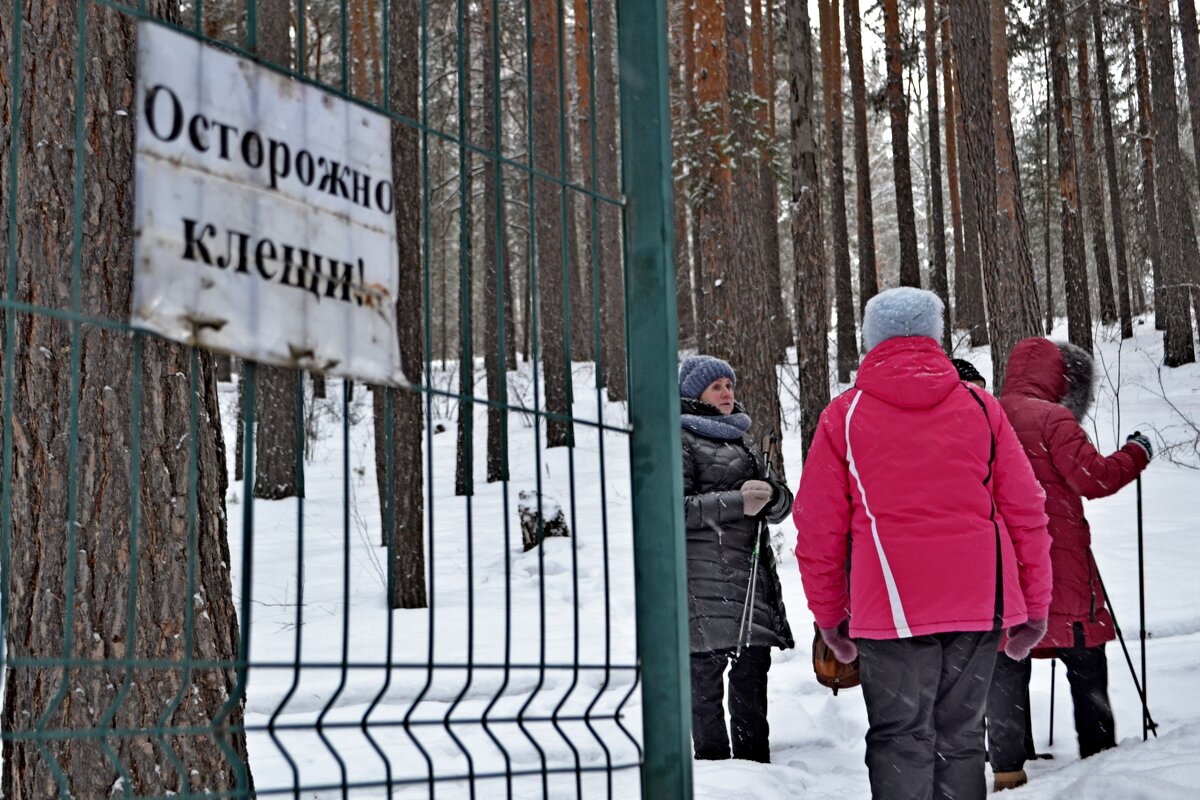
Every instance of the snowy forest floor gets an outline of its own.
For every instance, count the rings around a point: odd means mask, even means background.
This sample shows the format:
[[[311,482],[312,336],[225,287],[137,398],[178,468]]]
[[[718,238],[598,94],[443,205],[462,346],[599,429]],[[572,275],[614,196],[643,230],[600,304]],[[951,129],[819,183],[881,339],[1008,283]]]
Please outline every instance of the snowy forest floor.
[[[635,641],[628,449],[626,435],[577,424],[575,450],[539,448],[530,419],[511,412],[509,485],[485,483],[486,412],[475,407],[475,497],[455,497],[455,408],[442,398],[433,400],[434,426],[426,499],[433,511],[426,552],[431,609],[389,612],[374,467],[370,395],[359,386],[349,406],[349,448],[343,446],[341,383],[331,381],[329,399],[313,403],[319,425],[305,473],[307,499],[254,504],[251,663],[246,720],[254,726],[276,717],[281,732],[250,737],[251,766],[260,793],[306,785],[305,798],[342,797],[338,784],[392,780],[413,780],[390,797],[431,797],[425,778],[504,772],[506,755],[512,772],[564,770],[513,778],[512,797],[637,797],[637,769],[605,773],[605,765],[636,765],[641,734],[640,695],[636,690],[621,709],[624,731],[611,718],[632,688]],[[1053,746],[1049,744],[1050,662],[1035,663],[1031,690],[1036,747],[1055,758],[1029,764],[1030,784],[1006,796],[1020,798],[1191,799],[1200,780],[1200,701],[1193,677],[1200,662],[1200,545],[1195,540],[1200,512],[1200,364],[1161,371],[1161,336],[1147,319],[1128,342],[1101,328],[1097,337],[1098,396],[1087,425],[1097,447],[1108,453],[1136,428],[1151,436],[1157,456],[1143,477],[1148,696],[1160,738],[1142,743],[1140,704],[1119,643],[1108,646],[1111,693],[1121,746],[1081,763],[1077,755],[1064,670],[1057,671]],[[785,598],[798,648],[775,654],[769,686],[773,763],[696,762],[693,769],[696,798],[867,798],[869,791],[863,758],[866,715],[858,689],[833,696],[813,680],[809,657],[811,623],[792,553],[796,536],[789,520],[774,531]],[[1136,493],[1132,485],[1111,498],[1086,503],[1098,561],[1135,665],[1139,664]],[[543,493],[562,504],[574,535],[523,554],[517,512],[518,491],[535,489],[540,471]],[[594,391],[591,364],[576,364],[575,417],[624,425],[625,405],[610,403]],[[438,780],[435,797],[504,797],[510,792],[503,777],[476,781]],[[229,512],[235,590],[242,574],[242,484],[230,481]],[[789,485],[799,480],[802,460],[794,407],[785,407],[784,453]],[[232,454],[237,389],[223,385],[223,416],[227,444]],[[509,374],[515,402],[533,403],[527,368]],[[991,378],[988,350],[958,350]],[[785,404],[790,404],[795,369],[782,371]],[[387,659],[390,616],[393,671],[367,665]],[[388,797],[381,787],[351,792],[352,797]],[[372,742],[356,724],[370,712]],[[475,721],[486,713],[495,742]],[[442,372],[434,380],[449,387],[455,376]],[[299,673],[290,666],[297,652],[306,665]],[[590,708],[593,724],[575,721]],[[475,392],[484,393],[480,368]],[[342,669],[343,658],[362,667]]]

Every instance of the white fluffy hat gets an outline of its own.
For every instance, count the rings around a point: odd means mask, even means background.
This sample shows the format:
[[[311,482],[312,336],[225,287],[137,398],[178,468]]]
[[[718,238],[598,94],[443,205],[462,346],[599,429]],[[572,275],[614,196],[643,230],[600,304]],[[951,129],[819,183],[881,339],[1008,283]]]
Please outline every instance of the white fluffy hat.
[[[866,306],[863,319],[863,344],[868,352],[883,341],[896,337],[924,336],[940,341],[943,329],[944,306],[940,298],[932,292],[910,287],[899,287],[882,292],[871,299]]]

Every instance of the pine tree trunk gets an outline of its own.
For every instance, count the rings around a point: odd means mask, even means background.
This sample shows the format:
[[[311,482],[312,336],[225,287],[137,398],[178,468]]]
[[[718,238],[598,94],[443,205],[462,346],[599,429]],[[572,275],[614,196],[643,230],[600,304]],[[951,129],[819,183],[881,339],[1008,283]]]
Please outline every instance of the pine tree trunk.
[[[1200,169],[1200,133],[1197,129],[1200,125],[1196,121],[1200,120],[1200,42],[1198,38],[1196,15],[1194,0],[1178,0],[1189,110],[1192,132],[1193,154],[1199,176]],[[1200,255],[1194,247],[1186,249],[1186,267],[1192,303],[1197,319],[1200,320]]]
[[[827,272],[823,247],[815,245],[822,237],[816,128],[812,117],[813,99],[813,68],[811,33],[806,0],[786,0],[789,57],[791,180],[791,228],[795,274],[795,290],[801,414],[802,450],[805,457],[815,433],[820,414],[829,401],[827,318],[825,283]]]
[[[1083,199],[1086,207],[1097,279],[1097,287],[1101,322],[1105,325],[1112,325],[1117,318],[1107,243],[1095,132],[1095,116],[1091,98],[1090,77],[1087,37],[1089,18],[1083,14],[1081,9],[1076,15],[1077,65],[1077,84],[1081,107],[1080,126],[1083,155]]]
[[[495,405],[508,402],[505,357],[513,350],[512,331],[504,314],[504,301],[509,299],[504,280],[510,268],[506,242],[505,211],[500,191],[503,175],[499,161],[488,160],[482,172],[484,191],[483,219],[484,225],[483,257],[484,261],[485,350],[484,361],[489,407],[487,413],[487,482],[507,480],[509,475],[507,456],[507,411]],[[479,44],[482,93],[482,109],[479,142],[485,147],[501,153],[503,116],[496,112],[496,100],[500,91],[497,52],[498,28],[493,17],[494,5],[484,2],[480,7],[482,30]]]
[[[473,248],[473,197],[472,158],[466,144],[473,141],[471,120],[472,110],[472,48],[471,23],[468,13],[469,4],[460,2],[457,6],[457,26],[462,32],[456,46],[458,102],[457,111],[459,145],[457,149],[458,203],[459,317],[458,369],[460,398],[457,402],[455,493],[458,497],[473,495],[474,432],[474,359],[472,335],[473,320],[472,305],[474,277]]]
[[[857,250],[859,262],[859,312],[860,320],[867,302],[880,290],[876,258],[871,188],[866,91],[862,47],[861,21],[858,0],[845,0],[844,17],[846,29],[846,46],[850,75],[855,137],[855,169]]]
[[[946,173],[951,215],[952,236],[954,251],[955,296],[953,310],[948,304],[946,312],[946,328],[965,328],[960,319],[961,304],[964,293],[962,282],[965,258],[963,229],[964,225],[959,182],[955,87],[954,73],[948,14],[943,3],[938,7],[941,18],[941,41],[943,85],[943,93],[945,109],[943,126],[946,144]]]
[[[596,357],[591,293],[593,272],[592,199],[589,195],[574,191],[567,191],[571,267],[569,272],[570,280],[572,356],[575,361],[594,361]],[[578,140],[577,147],[568,146],[568,161],[572,166],[572,179],[585,188],[592,186],[591,129],[592,125],[591,82],[592,56],[589,45],[590,31],[586,2],[573,1],[573,51],[564,50],[564,58],[573,58],[574,72],[567,79],[573,78],[575,130],[571,134]],[[578,170],[573,166],[578,158]]]
[[[548,180],[534,178],[534,217],[538,328],[544,396],[543,407],[552,414],[566,416],[571,413],[570,361],[564,347],[569,320],[563,306],[564,270],[563,226],[567,223],[563,210],[563,189]],[[564,88],[559,81],[558,54],[562,27],[557,5],[553,0],[533,0],[530,24],[532,29],[533,139],[533,165],[536,170],[563,177],[563,154],[560,142]],[[573,446],[573,425],[567,420],[546,418],[546,447]]]
[[[779,353],[777,319],[772,310],[779,304],[779,291],[771,298],[769,271],[778,272],[778,246],[771,254],[769,237],[765,236],[763,222],[754,214],[734,213],[732,252],[738,253],[742,268],[732,279],[737,312],[731,328],[737,338],[734,346],[717,354],[738,366],[738,399],[753,421],[751,436],[759,442],[768,434],[781,436],[782,424],[777,367]],[[732,101],[750,97],[753,89],[749,58],[749,33],[744,8],[739,4],[727,5],[726,33],[729,96]],[[733,177],[733,197],[755,198],[760,188],[757,166],[762,162],[758,150],[747,147],[737,154],[738,162]],[[755,120],[749,113],[731,114],[730,142],[753,142]],[[781,479],[786,479],[782,455],[777,453],[771,465]]]
[[[1004,361],[1012,348],[1020,339],[1041,334],[1040,312],[1020,179],[1020,172],[1010,114],[1005,3],[992,3],[991,10],[992,71],[996,143],[997,231],[999,262],[983,264],[983,280],[989,308],[1005,309],[1003,322],[998,314],[989,317],[990,335],[994,354],[1000,352]]]
[[[694,221],[696,232],[697,315],[698,335],[703,351],[718,355],[731,353],[738,343],[734,330],[736,307],[733,294],[735,290],[734,252],[730,249],[732,232],[732,174],[728,158],[721,144],[728,135],[730,121],[724,2],[697,2],[694,7],[696,39],[706,44],[696,48],[693,72],[694,92],[698,115],[696,165],[698,185],[694,197]]]
[[[963,107],[963,150],[966,155],[965,194],[972,194],[976,208],[980,255],[985,275],[996,291],[988,293],[991,304],[1001,302],[1004,295],[994,273],[1000,269],[1002,249],[997,225],[998,213],[994,81],[992,70],[991,22],[989,4],[983,0],[951,3],[951,22],[955,47],[955,60],[961,96],[974,99]],[[998,310],[1004,306],[994,305],[988,320],[993,360],[994,383],[997,392],[1001,390],[1008,352],[1021,335],[1009,326],[1013,319]]]
[[[1153,303],[1156,316],[1156,329],[1165,331],[1165,316],[1161,313],[1163,277],[1163,246],[1160,228],[1154,146],[1156,128],[1150,90],[1150,72],[1145,37],[1148,20],[1147,0],[1135,0],[1130,27],[1133,32],[1139,123],[1138,139],[1141,145],[1141,163],[1143,190],[1143,212],[1146,218],[1145,230],[1149,245],[1153,286]]]
[[[368,63],[366,52],[367,37],[365,28],[366,20],[365,0],[348,0],[347,11],[349,26],[348,40],[350,63],[350,89],[356,97],[370,99]],[[272,12],[286,23],[290,15],[289,9],[276,7]]]
[[[908,120],[907,99],[904,93],[903,56],[897,0],[883,0],[883,7],[887,61],[887,95],[892,134],[891,138],[900,249],[900,285],[920,288],[921,283],[912,186],[911,162],[908,135]]]
[[[754,108],[754,119],[757,128],[756,139],[759,158],[755,167],[756,179],[756,196],[760,211],[756,216],[761,227],[766,259],[765,263],[766,297],[773,334],[772,338],[776,362],[782,363],[793,340],[788,317],[784,307],[782,280],[779,267],[780,242],[778,221],[779,215],[776,181],[772,160],[772,145],[776,138],[772,111],[774,76],[773,66],[768,59],[768,24],[763,12],[763,0],[751,0],[750,37]]]
[[[110,796],[121,775],[101,749],[106,741],[131,779],[126,788],[136,797],[253,791],[246,759],[243,704],[233,669],[181,665],[185,658],[232,664],[238,656],[239,626],[231,588],[225,502],[226,466],[212,356],[162,340],[31,313],[6,312],[0,322],[9,327],[8,358],[0,349],[0,370],[12,370],[13,392],[2,400],[13,420],[8,544],[6,642],[1,795],[16,800],[56,797],[101,798]],[[77,290],[80,314],[121,322],[130,318],[133,246],[136,25],[131,16],[89,3],[21,4],[22,52],[14,52],[14,3],[0,5],[0,52],[6,65],[21,63],[19,103],[7,67],[0,87],[0,118],[9,121],[0,148],[5,174],[0,191],[0,215],[17,223],[0,227],[0,251],[15,253],[15,291],[8,300],[67,311]],[[75,155],[83,156],[80,283],[73,288]],[[87,9],[82,108],[76,106],[76,51],[79,9]],[[86,734],[99,728],[150,731],[163,721],[173,729],[197,729],[186,736],[114,735],[103,740]],[[10,738],[41,725],[48,731],[79,732],[80,738],[44,742],[46,756],[32,741]],[[224,740],[236,757],[224,756],[215,735],[205,735],[228,703]],[[125,667],[125,658],[181,664],[178,668]],[[63,658],[111,662],[110,666],[52,666]],[[148,12],[165,17],[174,11],[171,3],[150,2]],[[86,152],[74,146],[77,112],[80,120]],[[13,666],[12,660],[45,659],[48,666]],[[140,405],[133,406],[135,377],[141,381]],[[52,757],[65,779],[60,786],[52,772]],[[191,426],[191,404],[196,403],[197,429]],[[181,775],[166,748],[185,766]],[[9,168],[17,177],[10,196]]]
[[[1051,50],[1051,66],[1057,136],[1058,182],[1060,197],[1060,220],[1063,252],[1064,292],[1068,323],[1068,339],[1090,353],[1092,349],[1092,321],[1080,210],[1065,22],[1065,0],[1051,0],[1048,4],[1048,28]]]
[[[414,390],[374,389],[374,431],[377,490],[381,500],[382,544],[388,545],[389,532],[385,521],[392,518],[390,564],[392,583],[391,608],[423,608],[427,606],[424,552],[424,395]],[[423,285],[421,251],[421,227],[420,140],[416,129],[403,123],[392,123],[392,179],[396,194],[395,207],[399,273],[402,277],[397,299],[397,333],[402,364],[407,380],[418,385],[424,376]],[[418,119],[420,4],[415,0],[404,0],[389,4],[390,109],[408,119]],[[388,487],[386,408],[389,397],[392,409],[390,492]]]
[[[1155,309],[1165,318],[1164,343],[1164,365],[1171,367],[1194,362],[1195,356],[1188,286],[1190,278],[1187,267],[1188,260],[1197,248],[1190,201],[1183,177],[1183,163],[1179,147],[1174,58],[1167,0],[1148,0],[1148,46],[1152,84],[1152,100],[1155,125],[1155,173],[1157,184],[1159,219],[1162,235],[1162,306]]]
[[[932,254],[930,264],[930,288],[942,299],[948,320],[950,307],[945,240],[945,226],[942,191],[941,153],[939,132],[938,89],[937,72],[938,68],[936,43],[937,27],[935,0],[924,0],[925,20],[925,49],[928,104],[929,154],[929,168]],[[943,326],[942,344],[947,353],[951,352],[950,325]]]
[[[302,479],[297,447],[302,385],[299,370],[259,364],[256,371],[255,444],[255,469],[254,496],[263,499],[281,499],[299,496]],[[285,66],[290,64],[291,48],[288,25],[287,0],[263,0],[257,40],[259,55],[269,62]]]
[[[676,295],[680,348],[687,348],[696,346],[691,263],[689,246],[688,201],[690,178],[685,169],[689,160],[688,133],[694,128],[694,120],[690,114],[690,71],[686,67],[690,60],[685,54],[693,49],[691,4],[685,0],[671,0],[668,10],[670,57],[670,106],[672,130],[674,217],[675,243]]]
[[[514,372],[517,368],[517,357],[520,333],[517,327],[516,300],[521,284],[515,262],[511,255],[512,251],[508,230],[510,213],[507,199],[508,193],[503,190],[503,186],[497,186],[497,201],[504,214],[504,223],[498,230],[503,261],[505,268],[502,281],[504,289],[503,298],[504,328],[506,332],[505,368]]]
[[[622,221],[620,208],[608,203],[602,203],[599,208],[600,282],[601,341],[604,385],[611,400],[618,401],[628,398],[625,328],[624,260],[622,250]],[[593,4],[596,98],[596,149],[598,189],[608,197],[617,197],[621,194],[620,176],[618,110],[616,91],[617,83],[615,10],[612,0],[600,0]]]
[[[707,134],[706,121],[700,118],[700,78],[697,55],[701,48],[696,45],[699,34],[699,19],[696,12],[698,0],[681,0],[683,7],[683,28],[691,32],[689,41],[692,45],[684,48],[684,86],[689,124],[689,146],[682,152],[690,163],[688,193],[690,223],[689,239],[691,258],[693,301],[696,322],[695,335],[697,352],[703,353],[707,351],[706,299],[703,251],[703,238],[701,234],[701,203],[708,193],[707,184],[708,179],[707,144],[704,138]]]
[[[834,261],[834,291],[837,316],[837,373],[839,382],[846,383],[859,361],[858,339],[856,335],[845,194],[840,27],[835,0],[819,0],[821,35],[822,83],[829,162],[829,188],[832,246]]]
[[[951,38],[953,44],[954,102],[954,121],[958,143],[957,173],[962,209],[963,258],[960,264],[956,262],[955,287],[956,311],[955,327],[968,330],[970,346],[975,347],[989,343],[987,319],[984,305],[981,258],[981,220],[971,158],[968,150],[967,123],[963,102],[964,82],[957,16],[949,10]],[[994,175],[994,139],[988,147],[992,153],[976,156],[991,165],[989,175]],[[976,77],[976,82],[991,93],[990,73],[984,81]],[[990,54],[985,52],[983,56],[990,59]],[[990,116],[987,120],[990,135]],[[956,3],[948,3],[952,10]],[[976,149],[985,145],[977,143]],[[982,24],[991,24],[985,19]]]
[[[232,357],[226,354],[221,353],[217,353],[213,355],[214,361],[214,373],[218,382],[231,382],[232,378]]]
[[[1129,278],[1124,219],[1121,201],[1121,186],[1118,179],[1115,142],[1109,85],[1110,75],[1104,42],[1099,0],[1089,0],[1089,10],[1092,23],[1096,55],[1104,146],[1105,166],[1108,184],[1108,197],[1113,230],[1113,238],[1117,275],[1117,310],[1121,324],[1122,338],[1131,338],[1133,334]]]
[[[1050,57],[1049,34],[1044,34],[1044,59],[1046,111],[1044,188],[1043,197],[1043,210],[1045,297],[1045,320],[1044,335],[1051,336],[1054,325],[1053,276],[1051,246],[1051,194],[1054,183],[1051,164],[1054,117],[1052,104],[1053,90]]]

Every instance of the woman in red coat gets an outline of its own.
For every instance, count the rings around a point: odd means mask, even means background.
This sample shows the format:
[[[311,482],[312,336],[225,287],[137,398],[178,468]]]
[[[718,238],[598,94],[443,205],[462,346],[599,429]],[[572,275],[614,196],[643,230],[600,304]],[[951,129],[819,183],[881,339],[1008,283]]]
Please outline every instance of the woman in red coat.
[[[1104,645],[1116,636],[1090,547],[1091,537],[1081,499],[1109,496],[1136,478],[1150,461],[1151,443],[1139,433],[1132,434],[1122,448],[1106,458],[1096,451],[1080,423],[1093,401],[1093,368],[1091,355],[1077,346],[1036,337],[1018,343],[1010,356],[1001,402],[1046,495],[1046,510],[1052,542],[1053,589],[1047,632],[1033,654],[1039,657],[1057,657],[1064,662],[1071,687],[1081,758],[1115,745],[1115,730],[1107,693],[1107,664]],[[989,753],[998,788],[1010,788],[1023,784],[1025,710],[1020,699],[1029,683],[1030,660],[1015,661],[1002,654],[998,659],[988,700]]]

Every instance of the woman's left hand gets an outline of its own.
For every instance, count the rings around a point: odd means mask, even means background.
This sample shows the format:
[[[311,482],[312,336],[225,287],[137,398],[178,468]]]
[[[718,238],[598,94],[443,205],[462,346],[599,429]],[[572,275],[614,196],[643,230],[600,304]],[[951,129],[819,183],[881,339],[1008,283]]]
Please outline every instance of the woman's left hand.
[[[745,481],[741,487],[743,499],[743,513],[747,516],[756,516],[770,502],[774,494],[773,486],[765,481],[752,479]]]

